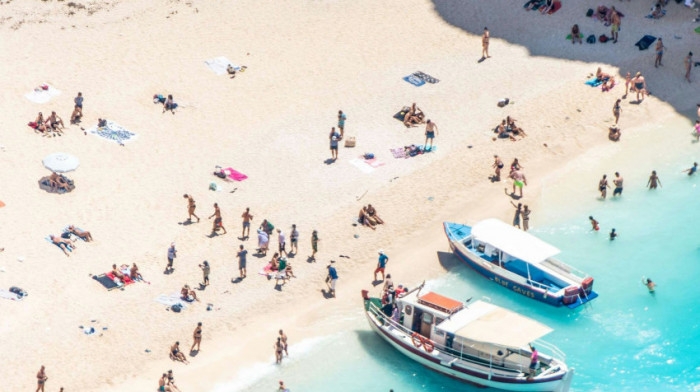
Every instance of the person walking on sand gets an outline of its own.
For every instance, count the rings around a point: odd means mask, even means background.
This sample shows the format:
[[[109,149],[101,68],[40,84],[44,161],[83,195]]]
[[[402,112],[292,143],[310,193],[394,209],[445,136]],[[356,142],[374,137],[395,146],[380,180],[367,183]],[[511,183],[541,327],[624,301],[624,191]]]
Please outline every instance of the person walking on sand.
[[[316,230],[313,230],[311,238],[312,253],[311,257],[310,255],[311,260],[315,261],[315,256],[318,251],[318,242],[321,240],[318,238],[318,234]]]
[[[501,171],[504,166],[503,162],[498,155],[494,155],[494,162],[492,166],[495,169],[494,180],[500,182],[501,180]]]
[[[654,170],[653,169],[649,178],[647,186],[650,189],[656,189],[658,184],[658,187],[662,187],[661,182],[657,175],[656,171]]]
[[[183,197],[187,199],[188,203],[188,217],[187,221],[191,223],[192,219],[193,215],[196,218],[198,223],[201,219],[195,214],[196,204],[192,196],[188,195],[189,194],[184,194]]]
[[[283,352],[284,348],[280,337],[278,337],[276,341],[273,346],[273,347],[275,351],[276,364],[281,364],[282,362],[283,356]]]
[[[376,283],[377,279],[377,273],[381,273],[382,277],[381,281],[385,281],[385,269],[387,264],[389,260],[388,256],[386,256],[383,250],[379,250],[378,255],[379,253],[378,263],[376,268],[374,272],[374,280]]]
[[[658,66],[663,66],[662,61],[663,54],[665,49],[665,47],[663,44],[662,39],[663,38],[659,37],[655,48],[656,52],[655,67],[658,68]]]
[[[209,280],[210,270],[210,266],[207,260],[203,261],[203,264],[199,264],[200,269],[202,270],[203,276],[203,281],[202,285],[204,286],[208,286],[210,284]]]
[[[523,197],[523,186],[527,186],[527,181],[525,175],[519,170],[514,170],[510,175],[511,179],[513,179],[513,190],[511,195],[515,196],[515,192],[516,188],[517,187],[519,191],[519,197]]]
[[[336,284],[338,279],[338,275],[336,269],[330,263],[327,267],[328,271],[328,275],[326,279],[326,282],[328,286],[330,295],[335,298],[335,292]]]
[[[45,367],[46,366],[42,365],[36,377],[37,379],[37,387],[36,392],[44,392],[45,384],[48,379],[48,378],[45,371]]]
[[[524,208],[521,214],[522,214],[523,228],[524,232],[529,230],[529,216],[531,212],[531,211],[527,205],[524,205]]]
[[[290,238],[291,242],[290,249],[290,253],[293,254],[297,254],[298,252],[298,243],[299,233],[296,227],[296,224],[293,224],[291,229]]]
[[[690,51],[684,60],[686,71],[685,78],[689,84],[691,82],[690,77],[691,70],[693,65],[693,53],[691,52]]]
[[[331,156],[331,160],[334,161],[338,159],[338,145],[340,138],[340,136],[336,131],[334,126],[331,130],[329,137],[330,143]]]
[[[73,111],[71,116],[70,121],[71,124],[75,124],[83,115],[82,109],[83,107],[83,101],[84,99],[81,92],[78,92],[77,96],[74,99],[74,111]]]
[[[611,35],[613,39],[613,43],[617,43],[618,39],[618,34],[620,29],[621,19],[619,14],[615,8],[615,6],[611,7]]]
[[[246,277],[247,276],[246,265],[247,254],[247,250],[245,250],[243,245],[241,244],[239,247],[239,252],[237,253],[237,257],[239,260],[239,277],[242,279]]]
[[[338,116],[338,128],[340,132],[340,139],[343,139],[344,135],[344,130],[345,122],[347,117],[346,116],[341,109],[340,111],[339,109]]]
[[[248,238],[249,238],[251,222],[253,220],[253,216],[250,213],[249,208],[248,206],[242,215],[243,223],[242,239],[244,240]]]
[[[482,61],[487,58],[491,58],[488,52],[490,35],[489,31],[487,27],[484,27],[484,29],[482,37]]]
[[[688,173],[688,176],[691,176],[697,172],[698,167],[698,163],[696,162],[695,162],[692,167],[683,171]]]
[[[589,216],[589,220],[592,226],[592,230],[597,231],[599,231],[599,222],[596,220],[591,216]]]
[[[212,231],[211,235],[213,236],[217,232],[220,227],[224,232],[223,234],[226,234],[227,232],[224,226],[223,226],[221,214],[220,209],[218,205],[218,203],[214,203],[215,212],[214,210],[214,212],[208,219],[215,217],[214,223],[213,224]]]
[[[631,82],[631,76],[630,72],[627,72],[625,78],[625,93],[622,98],[625,99],[626,99],[629,91],[629,87]]]
[[[516,204],[511,201],[510,203],[516,208],[514,217],[513,222],[513,226],[518,226],[516,227],[521,228],[520,222],[521,218],[522,208],[522,204],[520,203]]]
[[[202,322],[198,322],[197,326],[194,331],[193,334],[193,343],[191,347],[190,352],[193,352],[196,344],[198,353],[201,350],[200,347],[202,336]]]
[[[174,271],[174,258],[178,257],[177,256],[177,253],[174,242],[170,242],[172,243],[168,249],[167,254],[168,263],[165,270],[165,273],[168,273]]]
[[[617,99],[613,107],[612,111],[615,118],[615,123],[613,124],[617,125],[619,121],[619,117],[621,112],[621,99]]]
[[[425,134],[426,138],[425,145],[425,150],[427,151],[431,151],[433,147],[433,141],[435,137],[438,133],[438,129],[436,124],[429,119],[428,119],[426,123],[426,127]],[[430,141],[430,147],[428,150],[428,141]]]
[[[602,179],[599,182],[599,188],[598,188],[601,193],[601,197],[604,199],[606,198],[607,190],[607,188],[609,188],[608,180],[607,179],[607,175],[603,175]]]
[[[613,193],[613,197],[617,196],[621,196],[623,191],[623,177],[618,173],[620,172],[615,172],[615,178],[613,182],[615,186]]]
[[[281,344],[282,343],[285,355],[288,356],[288,348],[287,337],[285,333],[284,333],[282,329],[280,329],[279,332],[279,336],[281,340]]]
[[[278,235],[279,251],[280,255],[285,254],[283,255],[288,256],[288,254],[286,250],[286,237],[284,233],[278,227],[277,231]]]

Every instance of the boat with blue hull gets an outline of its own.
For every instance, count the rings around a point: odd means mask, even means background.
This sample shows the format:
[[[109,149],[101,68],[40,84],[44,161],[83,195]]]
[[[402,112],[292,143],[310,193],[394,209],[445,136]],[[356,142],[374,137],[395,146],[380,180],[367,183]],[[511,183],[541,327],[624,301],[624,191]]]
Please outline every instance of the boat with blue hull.
[[[498,284],[517,293],[554,306],[566,306],[570,308],[576,308],[592,300],[599,295],[593,291],[593,278],[553,257],[560,253],[559,249],[530,234],[496,219],[487,219],[472,226],[455,223],[444,222],[444,228],[450,247],[455,255],[477,272]]]

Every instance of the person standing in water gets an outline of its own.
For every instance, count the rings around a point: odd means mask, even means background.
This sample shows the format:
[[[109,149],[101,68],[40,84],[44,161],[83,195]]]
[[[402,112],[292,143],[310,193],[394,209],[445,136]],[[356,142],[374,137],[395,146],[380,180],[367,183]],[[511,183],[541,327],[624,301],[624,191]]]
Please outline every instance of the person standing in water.
[[[194,199],[190,195],[186,194],[182,196],[188,200],[188,217],[187,221],[189,222],[193,221],[191,219],[193,215],[196,218],[199,223],[200,219],[195,213],[196,205]]]
[[[615,172],[615,178],[613,182],[615,186],[613,193],[613,197],[616,196],[621,196],[621,195],[623,191],[623,177],[618,173],[620,172]]]
[[[524,205],[524,208],[522,212],[522,216],[523,230],[528,232],[529,228],[529,216],[532,211],[531,211],[527,205]]]
[[[610,241],[616,240],[615,239],[618,235],[615,228],[612,228],[611,233],[610,231],[609,237]]]
[[[607,179],[607,175],[603,175],[602,179],[599,182],[599,191],[601,192],[601,196],[604,200],[606,198],[607,190],[607,188],[609,188],[608,180]]]
[[[656,186],[661,187],[661,182],[657,175],[656,171],[654,169],[651,174],[648,181],[647,187],[650,189],[655,189],[658,187]]]
[[[45,384],[48,379],[48,378],[45,371],[45,367],[46,366],[42,365],[36,377],[37,379],[37,387],[36,392],[44,392]]]
[[[520,222],[522,210],[522,204],[520,203],[516,204],[511,201],[510,203],[516,208],[513,220],[513,226],[518,226],[516,227],[521,228]]]
[[[208,219],[215,217],[214,223],[213,224],[212,231],[211,235],[213,236],[217,231],[220,227],[224,232],[223,234],[226,234],[227,232],[224,226],[223,226],[221,214],[220,209],[218,205],[218,203],[214,203],[215,212],[214,210],[214,212]]]
[[[621,99],[617,99],[613,107],[612,111],[615,118],[615,123],[613,124],[617,125],[619,121],[619,117],[621,112],[621,107],[620,102],[621,104]]]
[[[487,27],[484,27],[484,29],[482,37],[482,60],[487,59],[485,58],[490,58],[490,56],[488,52],[490,35],[489,31]]]
[[[273,347],[275,351],[276,363],[277,364],[282,364],[283,354],[284,347],[281,341],[281,337],[278,337],[276,342],[274,343]]]
[[[647,278],[645,284],[650,294],[654,294],[655,292],[655,288],[656,284],[649,278]]]
[[[599,229],[599,222],[596,220],[591,216],[589,216],[589,220],[592,226],[592,230],[598,231]]]
[[[433,141],[438,131],[437,125],[429,119],[428,119],[426,123],[426,127],[425,134],[426,138],[425,143],[425,151],[431,151],[433,147]],[[430,141],[430,149],[428,149],[428,141]]]
[[[284,333],[282,329],[280,329],[279,332],[279,336],[281,340],[286,357],[287,355],[288,357],[288,348],[287,337],[285,333]]]

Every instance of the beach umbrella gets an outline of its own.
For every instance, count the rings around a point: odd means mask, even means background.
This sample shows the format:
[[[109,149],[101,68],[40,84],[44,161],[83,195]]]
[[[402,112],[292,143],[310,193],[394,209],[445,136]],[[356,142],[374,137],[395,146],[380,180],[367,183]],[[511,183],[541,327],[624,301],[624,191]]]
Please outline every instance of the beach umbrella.
[[[45,167],[50,170],[54,172],[62,173],[69,172],[74,170],[78,167],[80,162],[78,158],[72,155],[64,153],[53,153],[44,158],[42,162]]]

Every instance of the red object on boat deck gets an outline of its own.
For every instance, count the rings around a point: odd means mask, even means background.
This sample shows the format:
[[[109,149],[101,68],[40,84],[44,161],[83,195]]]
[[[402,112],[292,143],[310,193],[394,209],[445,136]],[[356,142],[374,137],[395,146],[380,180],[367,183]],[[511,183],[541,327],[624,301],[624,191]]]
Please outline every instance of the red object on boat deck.
[[[583,280],[581,285],[581,289],[586,295],[591,293],[594,279],[592,277],[588,277]]]
[[[572,287],[568,287],[565,289],[564,296],[562,302],[566,305],[572,304],[575,303],[579,294],[579,288],[574,286],[570,286]]]

